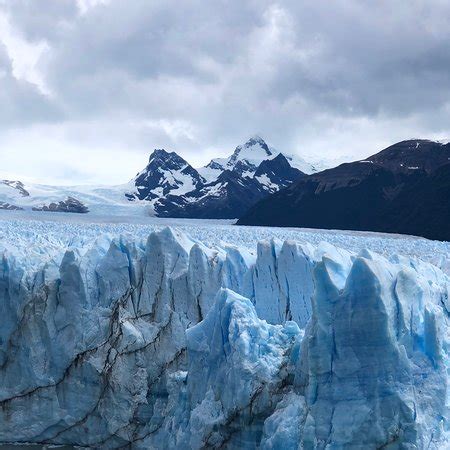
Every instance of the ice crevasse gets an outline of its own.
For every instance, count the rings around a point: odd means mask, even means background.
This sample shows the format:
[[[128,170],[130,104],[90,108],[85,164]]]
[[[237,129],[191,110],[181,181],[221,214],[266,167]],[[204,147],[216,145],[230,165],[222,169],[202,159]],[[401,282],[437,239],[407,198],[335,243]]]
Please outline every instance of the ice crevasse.
[[[0,443],[68,444],[98,448],[173,449],[177,448],[346,449],[436,449],[449,448],[449,277],[432,264],[399,256],[387,258],[365,250],[357,255],[325,243],[315,247],[307,243],[270,241],[258,243],[255,253],[230,245],[210,249],[175,230],[169,228],[152,233],[144,244],[128,236],[99,238],[94,244],[65,249],[59,255],[31,261],[11,248],[3,251],[0,273]]]

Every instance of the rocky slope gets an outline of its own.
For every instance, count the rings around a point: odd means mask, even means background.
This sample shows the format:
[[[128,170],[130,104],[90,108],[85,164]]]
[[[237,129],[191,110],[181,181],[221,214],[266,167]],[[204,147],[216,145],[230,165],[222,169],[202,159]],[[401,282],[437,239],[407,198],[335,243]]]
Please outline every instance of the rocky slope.
[[[84,214],[89,212],[89,210],[83,203],[76,199],[72,197],[67,197],[67,199],[62,201],[49,203],[48,205],[38,206],[31,208],[35,211],[57,212],[80,213]]]
[[[243,172],[243,164],[237,164],[237,170],[225,170],[221,172],[217,179],[181,196],[169,195],[159,200],[155,205],[157,213],[161,217],[208,218],[218,219],[239,217],[246,213],[250,207],[260,200],[301,178],[304,174],[291,166],[284,155],[280,154],[274,158],[269,160],[263,160],[258,167],[254,167],[252,175],[248,175],[249,167]]]
[[[450,144],[421,140],[412,140],[398,143],[364,160],[346,164],[300,179],[292,185],[255,205],[239,220],[239,224],[256,225],[296,226],[315,228],[362,230],[412,234],[434,239],[450,240],[450,229],[448,225],[450,218]]]

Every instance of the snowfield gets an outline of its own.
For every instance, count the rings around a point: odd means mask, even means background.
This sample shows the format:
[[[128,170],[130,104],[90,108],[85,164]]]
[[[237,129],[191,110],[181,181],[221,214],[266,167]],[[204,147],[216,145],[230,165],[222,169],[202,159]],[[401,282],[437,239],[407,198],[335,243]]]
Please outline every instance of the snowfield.
[[[450,294],[449,243],[402,236],[317,230],[236,227],[227,222],[97,217],[78,216],[55,213],[4,212],[0,216],[0,407],[0,443],[31,443],[89,446],[97,448],[176,449],[226,448],[297,449],[449,448]]]

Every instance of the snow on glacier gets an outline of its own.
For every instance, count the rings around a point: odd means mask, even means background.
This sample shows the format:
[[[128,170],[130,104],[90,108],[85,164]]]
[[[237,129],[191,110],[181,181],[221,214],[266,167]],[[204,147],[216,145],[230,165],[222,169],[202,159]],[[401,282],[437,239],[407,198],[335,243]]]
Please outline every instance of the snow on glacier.
[[[357,233],[238,227],[222,223],[178,221],[169,229],[165,220],[146,223],[99,223],[40,221],[19,217],[0,221],[0,315],[0,442],[80,445],[101,448],[261,448],[265,449],[330,448],[449,448],[448,404],[450,281],[448,274],[448,244],[407,237]]]
[[[367,232],[332,230],[321,230],[290,228],[233,226],[231,221],[225,220],[169,219],[148,217],[142,218],[131,216],[103,216],[93,217],[86,215],[66,214],[47,212],[0,211],[0,246],[5,247],[12,245],[16,254],[24,254],[37,253],[39,259],[44,252],[54,256],[69,247],[83,248],[90,245],[97,239],[105,235],[114,236],[132,233],[134,240],[142,242],[152,232],[169,225],[189,235],[193,239],[209,247],[217,247],[229,243],[256,253],[256,242],[277,239],[282,242],[292,241],[317,245],[326,242],[336,247],[358,252],[365,248],[387,256],[397,254],[430,262],[450,274],[450,242],[442,242],[407,236]]]

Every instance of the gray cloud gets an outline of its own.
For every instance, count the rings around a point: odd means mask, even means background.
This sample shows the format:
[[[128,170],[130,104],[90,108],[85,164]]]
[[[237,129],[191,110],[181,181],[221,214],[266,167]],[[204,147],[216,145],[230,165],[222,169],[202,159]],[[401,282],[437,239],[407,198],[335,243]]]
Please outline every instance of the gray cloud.
[[[61,115],[57,108],[47,97],[42,94],[36,86],[24,80],[16,79],[13,73],[13,65],[5,47],[0,41],[0,130],[8,129],[8,127],[14,127],[59,120]]]
[[[20,31],[25,37],[31,41],[39,41],[42,39],[49,39],[51,40],[64,39],[64,34],[70,27],[79,14],[79,9],[75,0],[46,0],[42,1],[26,0],[21,0],[15,1],[3,0],[3,9],[7,12],[12,23],[18,27]]]
[[[8,89],[4,123],[16,123],[22,114],[23,127],[43,120],[55,123],[49,134],[57,134],[62,146],[79,149],[80,154],[108,148],[117,153],[144,154],[154,147],[168,146],[194,162],[203,162],[215,152],[226,153],[249,134],[260,133],[279,149],[299,152],[311,158],[347,155],[364,156],[391,142],[412,136],[435,137],[449,135],[450,111],[450,3],[439,0],[424,2],[419,0],[403,1],[310,0],[294,1],[245,0],[241,2],[189,0],[185,2],[132,0],[95,1],[84,11],[76,0],[0,0],[0,4],[15,34],[26,42],[46,44],[37,66],[49,95],[44,96],[32,85],[14,77],[11,67],[0,83]],[[0,53],[0,71],[12,63]],[[14,145],[14,138],[9,135],[8,145]]]

